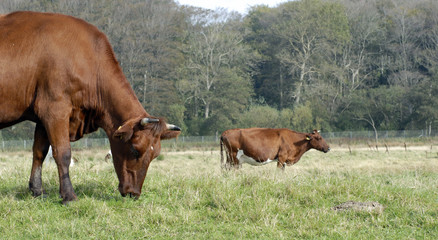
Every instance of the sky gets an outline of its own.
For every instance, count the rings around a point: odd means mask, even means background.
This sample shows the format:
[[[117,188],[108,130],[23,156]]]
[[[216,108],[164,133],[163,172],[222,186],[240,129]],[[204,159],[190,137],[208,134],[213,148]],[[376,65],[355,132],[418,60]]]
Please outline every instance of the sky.
[[[190,5],[210,9],[215,9],[220,7],[228,9],[228,11],[237,11],[242,14],[246,14],[249,8],[249,7],[262,4],[267,5],[270,7],[274,7],[281,3],[289,1],[287,0],[176,0],[182,5]]]

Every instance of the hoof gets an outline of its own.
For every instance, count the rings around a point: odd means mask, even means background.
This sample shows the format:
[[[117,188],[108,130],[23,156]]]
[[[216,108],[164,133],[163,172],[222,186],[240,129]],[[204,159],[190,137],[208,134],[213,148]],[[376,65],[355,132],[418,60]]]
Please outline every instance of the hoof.
[[[76,195],[73,194],[73,195],[64,196],[62,202],[63,205],[67,205],[71,202],[74,201],[78,200],[77,199]]]
[[[44,190],[40,189],[30,189],[32,196],[36,198],[42,196],[40,197],[46,198],[47,196],[47,194]]]

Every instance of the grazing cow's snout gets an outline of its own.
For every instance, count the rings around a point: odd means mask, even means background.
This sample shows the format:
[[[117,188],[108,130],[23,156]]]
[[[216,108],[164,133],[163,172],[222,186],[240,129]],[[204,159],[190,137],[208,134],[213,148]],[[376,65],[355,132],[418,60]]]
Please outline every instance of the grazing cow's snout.
[[[122,186],[123,185],[119,185],[119,192],[121,193],[122,197],[126,197],[129,193],[129,197],[133,198],[137,201],[141,194],[141,192],[131,187],[126,185]]]

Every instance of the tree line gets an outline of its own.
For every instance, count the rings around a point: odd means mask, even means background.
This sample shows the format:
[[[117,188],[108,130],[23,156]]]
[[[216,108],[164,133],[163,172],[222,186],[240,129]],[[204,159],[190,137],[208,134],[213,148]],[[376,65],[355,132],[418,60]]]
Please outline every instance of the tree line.
[[[7,0],[0,2],[0,13],[25,10],[63,13],[81,18],[95,25],[107,35],[126,76],[144,107],[152,115],[166,117],[169,121],[182,127],[185,135],[212,135],[234,127],[285,127],[301,131],[309,131],[315,128],[325,131],[372,130],[376,133],[380,130],[438,129],[438,2],[434,0],[305,0],[289,1],[272,8],[262,5],[252,7],[246,15],[221,9],[211,10],[181,5],[175,0],[30,0]],[[24,138],[32,136],[32,124],[26,123],[17,127],[0,130],[0,138],[6,139],[18,136]]]

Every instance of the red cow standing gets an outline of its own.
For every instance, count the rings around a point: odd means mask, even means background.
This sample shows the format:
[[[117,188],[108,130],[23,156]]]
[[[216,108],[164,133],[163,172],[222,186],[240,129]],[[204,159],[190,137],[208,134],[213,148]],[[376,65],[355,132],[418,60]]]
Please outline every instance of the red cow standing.
[[[327,153],[331,149],[316,129],[311,133],[301,133],[286,129],[256,128],[249,128],[247,129],[233,129],[227,130],[221,134],[221,165],[227,169],[231,167],[239,168],[242,163],[248,163],[252,165],[263,165],[272,162],[277,162],[277,167],[283,169],[287,165],[292,165],[298,162],[303,154],[312,148]],[[227,161],[224,164],[223,157],[223,149],[225,145]]]

